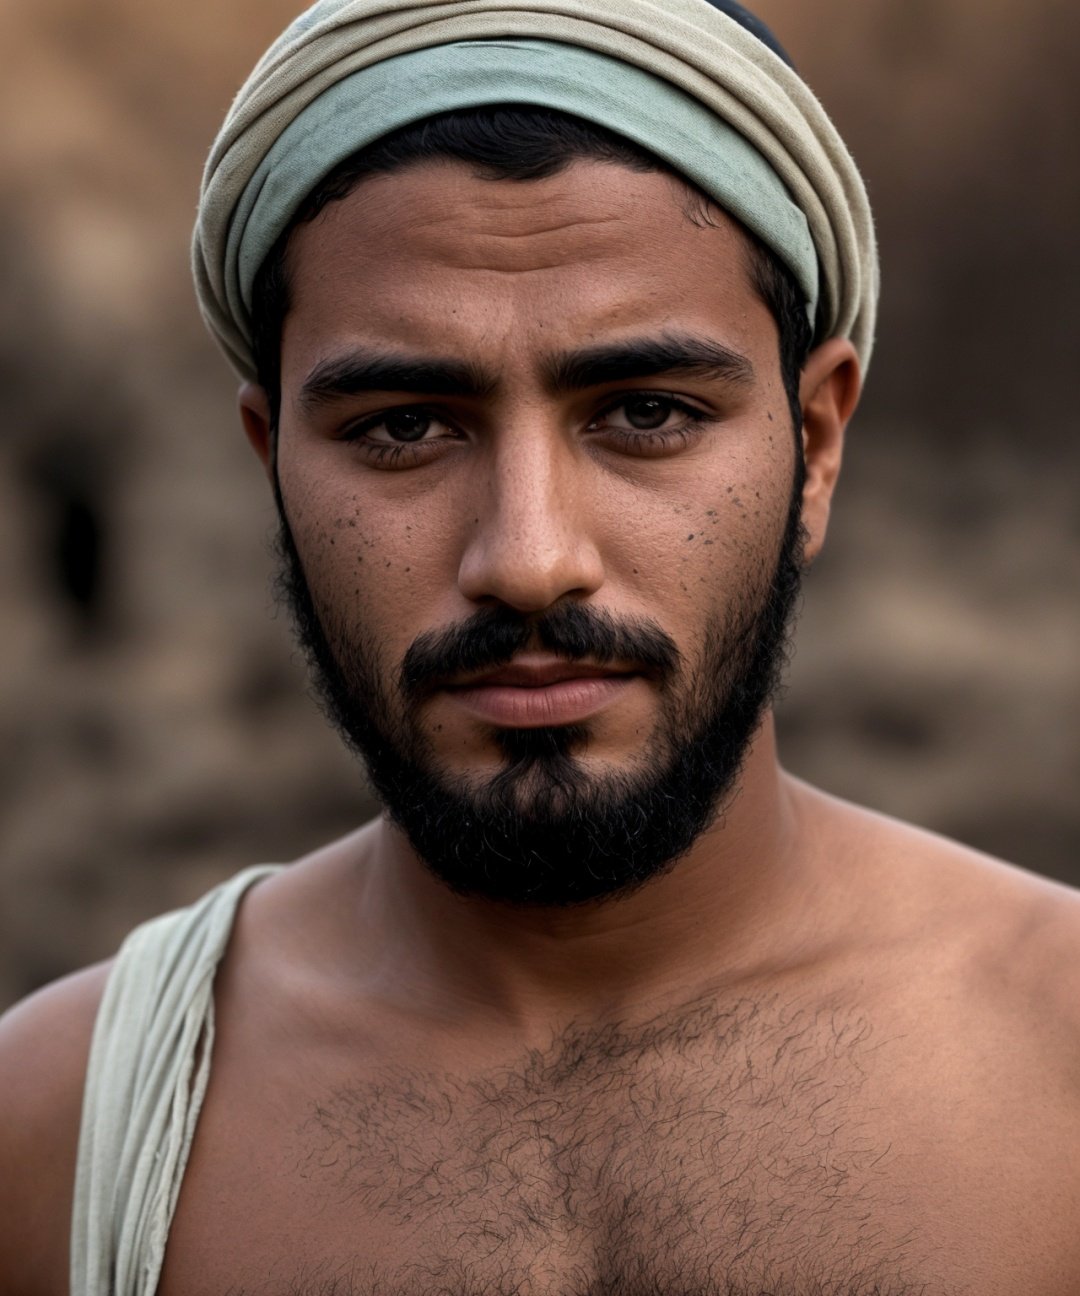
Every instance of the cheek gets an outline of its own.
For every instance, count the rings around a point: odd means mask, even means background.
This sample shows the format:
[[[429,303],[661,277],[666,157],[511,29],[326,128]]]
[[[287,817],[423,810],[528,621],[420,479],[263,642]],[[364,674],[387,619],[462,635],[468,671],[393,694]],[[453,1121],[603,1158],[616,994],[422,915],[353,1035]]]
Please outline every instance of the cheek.
[[[446,588],[447,546],[436,543],[422,511],[381,506],[337,472],[323,474],[291,472],[282,464],[281,487],[286,514],[317,611],[327,629],[352,638],[362,633],[385,664],[399,661],[417,634],[430,627],[438,590]]]
[[[393,627],[386,623],[394,605],[407,605],[408,597],[401,584],[411,578],[407,532],[401,527],[388,527],[366,507],[355,490],[342,489],[341,482],[312,480],[283,472],[280,493],[315,607],[325,623],[346,628],[360,626],[374,631],[381,646],[393,635]]]
[[[738,453],[737,447],[705,454],[658,491],[627,490],[624,498],[614,498],[608,511],[607,570],[611,580],[633,592],[634,601],[671,627],[678,641],[680,630],[692,640],[704,617],[722,610],[744,592],[754,593],[772,577],[786,526],[792,494],[794,439],[779,431],[755,440],[756,453]]]

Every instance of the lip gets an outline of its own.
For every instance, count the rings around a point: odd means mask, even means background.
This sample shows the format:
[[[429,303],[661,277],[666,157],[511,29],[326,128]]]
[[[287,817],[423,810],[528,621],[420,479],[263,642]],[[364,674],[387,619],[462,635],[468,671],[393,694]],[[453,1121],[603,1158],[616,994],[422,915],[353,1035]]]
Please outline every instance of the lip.
[[[636,673],[564,660],[534,662],[519,660],[461,684],[447,687],[445,692],[459,705],[484,721],[505,727],[526,728],[573,724],[586,720],[614,702],[637,677]]]

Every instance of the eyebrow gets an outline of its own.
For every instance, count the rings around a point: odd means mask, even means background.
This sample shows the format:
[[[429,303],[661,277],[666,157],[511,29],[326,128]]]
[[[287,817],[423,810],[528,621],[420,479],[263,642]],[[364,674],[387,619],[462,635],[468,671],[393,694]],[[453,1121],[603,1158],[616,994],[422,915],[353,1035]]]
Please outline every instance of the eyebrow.
[[[346,355],[320,362],[305,379],[297,399],[301,409],[308,415],[340,398],[371,391],[408,392],[436,395],[477,397],[489,395],[496,385],[491,376],[466,363],[451,359],[355,349]]]
[[[628,379],[667,375],[722,381],[738,386],[747,386],[753,382],[754,368],[748,358],[711,339],[687,334],[663,334],[658,337],[648,337],[601,345],[586,350],[566,353],[553,357],[546,371],[547,384],[554,393],[559,394]]]
[[[685,334],[664,334],[658,337],[631,339],[551,356],[543,367],[544,384],[552,394],[561,395],[619,381],[669,374],[745,386],[753,382],[754,370],[750,360],[713,339]],[[376,391],[477,398],[491,395],[499,385],[496,376],[481,368],[456,359],[359,349],[318,363],[304,381],[298,396],[299,407],[309,415],[341,398]]]

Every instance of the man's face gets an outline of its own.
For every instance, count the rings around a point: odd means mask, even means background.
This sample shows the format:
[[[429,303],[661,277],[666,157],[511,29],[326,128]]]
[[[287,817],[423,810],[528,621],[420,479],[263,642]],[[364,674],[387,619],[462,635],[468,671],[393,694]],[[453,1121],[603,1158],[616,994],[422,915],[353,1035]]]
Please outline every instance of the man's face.
[[[704,227],[686,218],[684,191],[669,176],[580,161],[553,178],[525,183],[479,180],[461,165],[431,164],[368,180],[294,234],[289,255],[293,299],[282,337],[282,393],[277,467],[292,598],[335,719],[364,754],[389,811],[434,870],[458,890],[531,903],[568,903],[619,892],[654,875],[690,846],[723,801],[773,688],[801,563],[794,434],[779,368],[776,324],[751,284],[743,235],[726,219]]]

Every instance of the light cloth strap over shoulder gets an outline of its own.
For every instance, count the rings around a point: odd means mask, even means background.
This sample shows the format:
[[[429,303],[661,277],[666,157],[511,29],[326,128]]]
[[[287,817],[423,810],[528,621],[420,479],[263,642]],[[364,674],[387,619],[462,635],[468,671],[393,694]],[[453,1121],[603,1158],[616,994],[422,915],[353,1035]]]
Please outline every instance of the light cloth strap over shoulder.
[[[116,957],[95,1024],[86,1081],[78,1151],[71,1239],[71,1296],[153,1296],[158,1282],[167,1238],[208,1078],[213,1040],[213,980],[227,945],[239,902],[252,884],[278,870],[264,866],[246,870],[211,892],[192,907],[154,919],[132,931]]]
[[[792,269],[811,307],[818,306],[824,336],[851,337],[866,370],[872,348],[878,289],[878,260],[871,213],[860,174],[822,106],[795,71],[743,25],[703,0],[366,0],[319,0],[274,43],[240,91],[210,154],[205,172],[193,250],[196,286],[205,321],[239,373],[253,378],[251,291],[259,265],[315,183],[350,153],[399,127],[446,110],[499,102],[549,105],[625,134],[687,176],[746,225]]]

